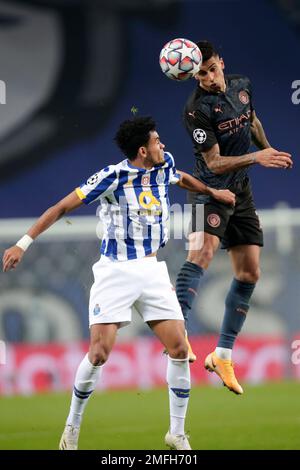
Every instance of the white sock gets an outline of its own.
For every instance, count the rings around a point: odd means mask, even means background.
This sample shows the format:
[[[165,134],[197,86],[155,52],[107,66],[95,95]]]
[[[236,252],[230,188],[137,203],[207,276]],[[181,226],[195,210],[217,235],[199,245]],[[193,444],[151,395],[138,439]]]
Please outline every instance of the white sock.
[[[190,388],[191,384],[190,377],[190,369],[188,359],[173,359],[168,356],[167,377],[167,381],[169,389],[170,422],[170,434],[183,435],[185,434],[184,428],[187,409],[188,405]]]
[[[93,366],[90,362],[88,358],[88,354],[86,354],[79,366],[76,373],[74,386],[71,403],[70,410],[67,420],[66,424],[76,426],[74,427],[79,427],[81,423],[83,413],[86,406],[89,398],[91,394],[95,388],[101,372],[101,366]]]
[[[223,360],[231,360],[232,354],[232,349],[219,347],[216,347],[215,351],[218,358],[222,359]]]

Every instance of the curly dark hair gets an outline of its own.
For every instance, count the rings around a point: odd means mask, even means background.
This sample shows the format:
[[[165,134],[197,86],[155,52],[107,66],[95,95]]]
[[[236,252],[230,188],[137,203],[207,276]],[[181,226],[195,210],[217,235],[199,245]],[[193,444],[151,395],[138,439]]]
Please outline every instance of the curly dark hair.
[[[208,60],[213,56],[219,56],[219,53],[212,43],[206,40],[201,40],[196,43],[200,50],[202,54],[203,62],[204,62]]]
[[[137,157],[138,149],[142,146],[147,145],[150,137],[150,132],[156,130],[156,124],[154,120],[149,116],[144,117],[137,117],[133,119],[122,122],[117,132],[114,140],[115,140],[118,146],[128,159],[132,161]]]

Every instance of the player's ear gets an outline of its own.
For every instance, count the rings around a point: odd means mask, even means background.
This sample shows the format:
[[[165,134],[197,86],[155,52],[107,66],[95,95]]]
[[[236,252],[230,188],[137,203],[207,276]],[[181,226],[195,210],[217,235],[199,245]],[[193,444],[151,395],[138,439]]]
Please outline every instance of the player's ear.
[[[138,151],[138,154],[142,156],[142,157],[146,157],[147,155],[147,150],[145,146],[141,146]]]
[[[223,71],[225,68],[225,66],[224,61],[222,57],[220,57],[219,61],[220,59],[220,64]]]
[[[199,73],[196,73],[194,77],[195,80],[199,82],[200,81],[200,77]]]

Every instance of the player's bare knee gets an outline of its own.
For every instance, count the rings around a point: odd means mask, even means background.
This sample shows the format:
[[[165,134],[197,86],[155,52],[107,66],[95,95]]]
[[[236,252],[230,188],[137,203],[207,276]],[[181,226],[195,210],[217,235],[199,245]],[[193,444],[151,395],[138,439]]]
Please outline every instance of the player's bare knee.
[[[204,246],[201,250],[193,251],[192,249],[189,253],[188,257],[188,261],[189,261],[197,265],[206,269],[212,260],[214,256],[214,251],[212,247],[208,246]]]
[[[259,280],[260,276],[260,267],[259,267],[239,273],[238,278],[239,281],[247,283],[255,283]]]
[[[94,345],[90,348],[89,355],[89,359],[91,363],[95,366],[103,365],[107,360],[109,355],[109,349],[102,345]]]
[[[209,264],[212,260],[214,256],[214,251],[212,247],[210,246],[204,246],[202,252],[202,256],[206,263]]]
[[[188,357],[188,349],[187,345],[185,341],[183,341],[175,345],[171,348],[168,348],[168,353],[171,358],[176,359],[184,359]]]

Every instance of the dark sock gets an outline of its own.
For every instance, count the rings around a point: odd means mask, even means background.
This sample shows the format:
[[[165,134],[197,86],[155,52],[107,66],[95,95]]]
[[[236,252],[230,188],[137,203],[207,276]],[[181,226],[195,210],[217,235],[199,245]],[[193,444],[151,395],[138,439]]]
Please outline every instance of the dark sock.
[[[176,292],[178,300],[180,304],[185,321],[187,323],[189,312],[192,306],[194,300],[197,295],[197,292],[200,281],[204,273],[204,269],[193,263],[188,261],[186,261],[183,265],[178,275],[176,282]]]
[[[241,329],[246,318],[246,315],[249,309],[249,302],[255,287],[255,283],[249,283],[243,282],[233,279],[231,286],[226,298],[225,305],[225,311],[219,339],[218,343],[218,347],[220,347],[232,349],[236,338]]]

